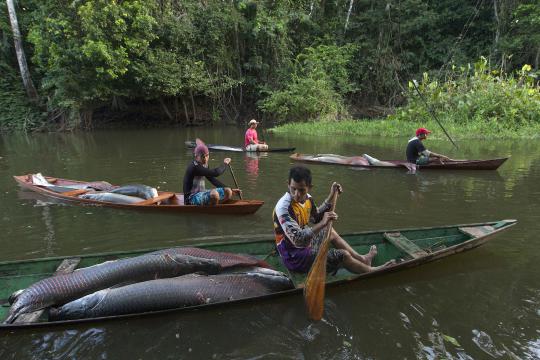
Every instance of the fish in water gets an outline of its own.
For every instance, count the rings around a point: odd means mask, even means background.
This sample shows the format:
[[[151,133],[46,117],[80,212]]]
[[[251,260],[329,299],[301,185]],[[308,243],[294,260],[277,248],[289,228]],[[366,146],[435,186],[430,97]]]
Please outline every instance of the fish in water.
[[[124,195],[137,197],[145,199],[150,199],[155,197],[159,194],[156,189],[146,185],[140,184],[128,184],[130,185],[125,185],[117,188],[109,192]]]
[[[118,204],[133,204],[144,201],[144,199],[139,197],[123,195],[121,194],[117,194],[110,192],[95,192],[83,194],[79,196],[80,198],[113,203]]]
[[[291,289],[295,287],[286,275],[280,272],[263,268],[254,268],[238,272],[208,276],[192,274],[173,278],[152,280],[124,286],[102,290],[66,304],[58,308],[49,309],[49,320],[54,321],[119,315],[124,314],[139,313],[179,308],[204,304],[224,302],[267,295],[277,292]]]
[[[4,323],[11,323],[21,314],[36,311],[54,305],[61,305],[96,291],[120,284],[138,282],[153,279],[175,277],[196,272],[202,272],[210,274],[216,274],[222,269],[217,261],[185,255],[174,248],[157,251],[149,254],[135,257],[111,261],[85,268],[78,269],[71,273],[58,275],[41,280],[25,289],[15,300]]]

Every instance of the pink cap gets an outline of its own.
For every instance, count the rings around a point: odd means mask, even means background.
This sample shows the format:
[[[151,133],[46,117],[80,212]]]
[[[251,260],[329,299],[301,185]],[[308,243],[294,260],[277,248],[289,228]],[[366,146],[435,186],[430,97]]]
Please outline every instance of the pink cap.
[[[194,150],[194,154],[195,156],[207,154],[209,153],[209,149],[208,148],[203,141],[198,138],[196,140],[196,146]]]

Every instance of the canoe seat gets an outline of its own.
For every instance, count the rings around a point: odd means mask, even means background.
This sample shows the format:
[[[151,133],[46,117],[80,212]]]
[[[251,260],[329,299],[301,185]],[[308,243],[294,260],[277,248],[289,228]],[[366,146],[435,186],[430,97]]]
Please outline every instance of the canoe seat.
[[[480,225],[482,226],[468,227],[461,227],[457,228],[463,233],[471,236],[475,238],[483,236],[495,231],[495,227],[488,225]]]
[[[82,259],[77,257],[78,258],[68,258],[63,260],[57,268],[53,276],[72,273],[78,265]],[[36,311],[19,315],[15,320],[14,323],[32,323],[38,321],[41,316],[44,313],[45,309],[41,309]]]
[[[428,253],[410,240],[404,236],[399,232],[386,233],[386,231],[383,235],[385,239],[402,251],[406,253],[414,259],[428,255]]]
[[[76,196],[84,194],[90,191],[92,189],[77,189],[69,191],[65,192],[60,193],[65,196]]]
[[[139,206],[141,205],[145,206],[146,205],[152,205],[162,201],[167,200],[174,196],[176,194],[172,192],[166,192],[161,194],[156,197],[139,202],[134,204]]]

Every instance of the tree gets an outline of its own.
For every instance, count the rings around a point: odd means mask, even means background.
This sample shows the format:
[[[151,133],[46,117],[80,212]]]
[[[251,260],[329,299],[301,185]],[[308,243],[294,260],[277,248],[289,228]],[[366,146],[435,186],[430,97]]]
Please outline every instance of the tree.
[[[22,41],[22,37],[20,32],[16,14],[15,6],[13,0],[6,0],[9,14],[10,21],[13,33],[14,43],[21,75],[25,89],[30,100],[34,102],[38,102],[38,94],[33,84],[28,67],[23,47]]]

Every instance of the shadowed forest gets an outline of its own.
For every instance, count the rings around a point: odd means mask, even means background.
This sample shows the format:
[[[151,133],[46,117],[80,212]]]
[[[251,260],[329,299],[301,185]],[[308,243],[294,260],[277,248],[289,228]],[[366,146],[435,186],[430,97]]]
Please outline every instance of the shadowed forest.
[[[426,111],[419,104],[410,82],[415,78],[429,103],[443,115],[457,112],[462,122],[491,121],[504,124],[506,130],[537,121],[540,110],[540,96],[537,77],[540,58],[540,5],[537,0],[399,0],[377,1],[373,0],[225,1],[210,0],[160,1],[107,1],[8,0],[0,6],[0,107],[0,131],[13,131],[89,129],[119,124],[139,126],[172,125],[242,124],[252,117],[279,124],[317,120],[334,121],[392,116],[412,120]]]

